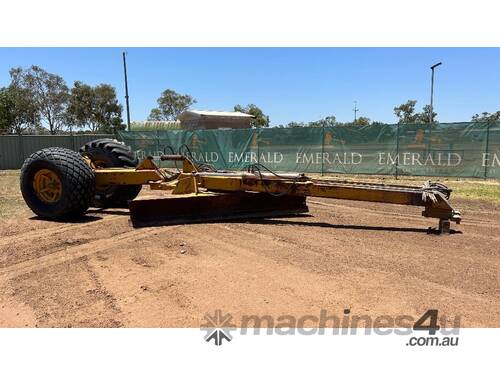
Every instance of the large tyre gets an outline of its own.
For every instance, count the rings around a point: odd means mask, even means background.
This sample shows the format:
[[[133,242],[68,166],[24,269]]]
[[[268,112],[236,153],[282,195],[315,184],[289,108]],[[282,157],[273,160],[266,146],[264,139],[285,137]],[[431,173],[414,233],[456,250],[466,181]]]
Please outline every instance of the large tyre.
[[[91,160],[95,167],[129,167],[134,168],[138,165],[138,161],[129,147],[122,143],[112,139],[100,139],[85,144],[80,150],[80,154],[87,157]],[[112,186],[96,186],[95,196],[93,200],[93,205],[99,207],[127,207],[128,201],[134,199],[140,192],[142,185],[114,185]]]
[[[95,177],[91,168],[77,152],[68,149],[57,147],[51,147],[38,151],[25,160],[21,169],[20,186],[23,197],[26,203],[34,213],[43,218],[55,220],[74,218],[83,215],[90,205],[94,195],[95,185]]]

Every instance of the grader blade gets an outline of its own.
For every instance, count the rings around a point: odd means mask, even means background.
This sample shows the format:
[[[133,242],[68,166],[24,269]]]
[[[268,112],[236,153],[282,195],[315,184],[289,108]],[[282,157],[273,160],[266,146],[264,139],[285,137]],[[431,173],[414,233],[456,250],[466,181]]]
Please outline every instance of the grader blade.
[[[172,194],[159,198],[146,198],[135,199],[129,202],[131,222],[134,227],[138,227],[214,221],[233,219],[289,216],[308,212],[305,196],[275,196],[264,193],[241,192],[229,193],[205,192],[204,193],[176,195]]]

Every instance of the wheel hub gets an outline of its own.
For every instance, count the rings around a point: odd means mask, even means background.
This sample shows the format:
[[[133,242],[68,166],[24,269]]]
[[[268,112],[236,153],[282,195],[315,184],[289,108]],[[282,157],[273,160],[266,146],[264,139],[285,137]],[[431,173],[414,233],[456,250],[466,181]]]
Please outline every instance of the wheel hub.
[[[42,201],[46,203],[53,203],[57,202],[60,198],[62,193],[62,184],[60,179],[55,172],[48,169],[41,169],[35,173],[33,180],[33,186],[36,196]]]

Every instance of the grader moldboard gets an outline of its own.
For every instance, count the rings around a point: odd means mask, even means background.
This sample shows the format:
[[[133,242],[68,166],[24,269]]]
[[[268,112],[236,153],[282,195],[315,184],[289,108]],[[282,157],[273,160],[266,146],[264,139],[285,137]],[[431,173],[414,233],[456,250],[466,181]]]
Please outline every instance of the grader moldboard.
[[[438,233],[450,233],[450,220],[460,224],[461,214],[452,208],[448,202],[451,190],[441,184],[428,182],[422,187],[338,181],[315,180],[302,174],[277,174],[258,164],[250,165],[245,172],[234,172],[218,171],[208,165],[196,163],[187,148],[183,154],[161,156],[160,160],[167,160],[182,164],[182,170],[157,167],[152,157],[147,157],[140,164],[129,147],[113,139],[100,139],[84,145],[79,152],[57,147],[43,149],[33,154],[24,162],[21,172],[21,191],[26,202],[33,212],[42,218],[54,220],[68,220],[83,215],[90,206],[103,207],[129,207],[131,220],[134,227],[240,218],[285,216],[307,212],[306,197],[320,197],[425,207],[422,216],[439,219]],[[155,190],[169,190],[173,193],[161,198],[136,198],[144,184]]]

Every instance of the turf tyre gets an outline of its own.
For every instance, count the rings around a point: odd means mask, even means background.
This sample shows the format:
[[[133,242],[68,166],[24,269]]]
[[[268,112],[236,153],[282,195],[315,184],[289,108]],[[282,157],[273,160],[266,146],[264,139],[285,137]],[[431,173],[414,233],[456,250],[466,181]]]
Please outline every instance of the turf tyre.
[[[89,142],[80,148],[80,154],[89,158],[97,168],[102,167],[117,167],[134,168],[138,165],[138,161],[130,147],[116,140],[110,139],[100,139]],[[97,207],[127,207],[128,201],[133,199],[141,192],[142,185],[125,185],[119,186],[97,187],[93,199],[93,205]]]
[[[20,187],[23,198],[30,209],[37,215],[42,218],[56,220],[75,218],[82,216],[91,204],[95,189],[95,176],[91,168],[77,152],[68,149],[57,147],[53,147],[40,150],[30,155],[24,162],[21,169],[20,182]],[[47,169],[53,172],[59,178],[62,189],[60,194],[60,198],[55,202],[51,203],[44,202],[35,192],[34,179],[35,174],[43,169]]]

